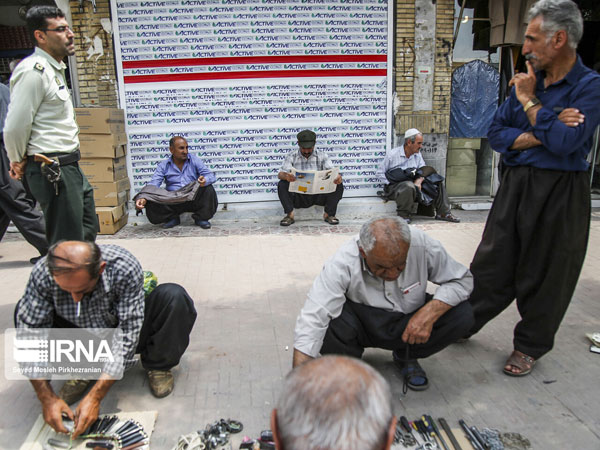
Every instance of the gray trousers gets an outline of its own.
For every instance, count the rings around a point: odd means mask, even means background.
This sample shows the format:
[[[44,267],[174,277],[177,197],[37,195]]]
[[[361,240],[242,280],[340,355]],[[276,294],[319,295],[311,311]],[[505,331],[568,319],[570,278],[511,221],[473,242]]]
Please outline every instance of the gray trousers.
[[[10,178],[9,173],[9,161],[3,145],[0,149],[0,241],[4,235],[11,220],[17,228],[28,242],[38,250],[41,255],[46,255],[48,248],[48,243],[46,239],[44,219],[42,213],[35,209],[35,201],[31,195],[27,192],[22,182]],[[2,142],[2,135],[0,132],[0,142]]]
[[[405,182],[396,183],[389,185],[386,190],[387,199],[396,201],[398,215],[406,218],[417,212],[418,204],[417,200],[418,198],[417,188],[412,181],[403,181]],[[437,215],[444,215],[450,212],[451,206],[446,191],[445,186],[442,182],[438,184],[438,194],[433,203]]]

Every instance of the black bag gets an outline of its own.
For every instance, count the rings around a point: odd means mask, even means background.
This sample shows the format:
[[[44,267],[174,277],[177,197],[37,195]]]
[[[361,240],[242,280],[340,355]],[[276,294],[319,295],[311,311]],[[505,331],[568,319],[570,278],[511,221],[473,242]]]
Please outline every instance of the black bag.
[[[418,169],[414,168],[405,169],[399,168],[392,168],[385,172],[385,176],[389,183],[398,183],[406,181],[414,181],[417,177]]]

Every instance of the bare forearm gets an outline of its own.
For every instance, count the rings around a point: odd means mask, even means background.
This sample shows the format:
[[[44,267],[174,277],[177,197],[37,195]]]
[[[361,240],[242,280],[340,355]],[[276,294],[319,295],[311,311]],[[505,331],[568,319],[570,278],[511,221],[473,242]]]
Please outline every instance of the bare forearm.
[[[30,381],[37,396],[41,403],[43,404],[49,400],[53,399],[57,397],[52,388],[48,380],[36,379],[29,380]]]
[[[515,140],[510,148],[510,149],[515,150],[523,150],[537,146],[542,145],[541,141],[536,138],[531,132],[525,132],[518,136]]]
[[[110,388],[115,382],[117,380],[107,378],[103,378],[103,375],[94,385],[90,391],[87,395],[88,396],[92,397],[99,402],[105,397],[108,392]]]
[[[294,349],[293,358],[293,368],[294,368],[310,360],[314,359],[314,358],[296,349]]]

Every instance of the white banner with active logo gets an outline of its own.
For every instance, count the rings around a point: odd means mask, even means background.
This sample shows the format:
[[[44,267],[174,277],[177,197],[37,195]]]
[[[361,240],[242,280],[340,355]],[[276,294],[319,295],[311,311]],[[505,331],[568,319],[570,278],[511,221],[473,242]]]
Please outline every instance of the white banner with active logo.
[[[376,170],[391,142],[391,23],[392,15],[387,0],[356,1],[352,0],[183,0],[129,1],[112,0],[121,102],[126,112],[129,141],[129,167],[134,191],[141,189],[150,178],[158,161],[168,156],[168,140],[174,135],[184,135],[193,151],[218,175],[215,185],[220,202],[273,200],[277,198],[277,173],[287,152],[297,148],[295,136],[299,130],[310,129],[317,133],[316,148],[326,151],[343,175],[347,196],[372,196],[377,189]]]

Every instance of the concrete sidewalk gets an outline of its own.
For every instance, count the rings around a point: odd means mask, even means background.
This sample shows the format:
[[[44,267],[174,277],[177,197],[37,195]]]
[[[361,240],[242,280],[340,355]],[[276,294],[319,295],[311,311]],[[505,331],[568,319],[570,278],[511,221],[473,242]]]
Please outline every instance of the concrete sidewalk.
[[[116,383],[102,405],[102,412],[159,410],[150,448],[171,449],[180,434],[191,433],[221,418],[236,418],[244,423],[244,434],[257,437],[261,430],[269,428],[269,416],[280,389],[281,381],[291,367],[294,323],[310,286],[327,258],[358,229],[366,217],[339,211],[340,226],[325,225],[318,212],[297,215],[297,223],[286,229],[279,226],[280,214],[232,219],[218,213],[209,232],[193,227],[188,217],[182,226],[166,231],[138,220],[113,237],[99,237],[99,244],[112,243],[123,246],[137,256],[145,269],[153,270],[161,282],[176,282],[184,286],[195,300],[198,316],[190,345],[180,365],[175,369],[176,383],[174,394],[159,401],[150,395],[145,374],[139,364]],[[421,363],[430,378],[430,390],[402,395],[402,382],[391,362],[391,352],[367,349],[364,359],[381,371],[392,387],[395,413],[413,419],[425,413],[444,418],[455,428],[460,417],[472,425],[522,433],[536,449],[600,449],[600,390],[598,386],[600,355],[590,353],[584,333],[600,331],[600,211],[594,210],[587,258],[572,304],[557,336],[555,349],[540,360],[531,376],[520,379],[501,374],[502,364],[512,349],[512,330],[519,316],[514,305],[467,343],[454,345]],[[18,449],[41,410],[31,387],[24,381],[8,381],[0,375],[0,449]],[[22,294],[31,269],[28,260],[36,251],[17,235],[9,235],[0,245],[0,269],[3,295],[0,299],[1,350],[4,354],[4,329],[12,327],[13,307]],[[463,223],[454,224],[419,218],[413,224],[440,240],[455,258],[468,266],[479,243],[487,211],[456,211]],[[388,205],[371,214],[393,214]],[[235,438],[233,448],[238,449],[240,438]]]

